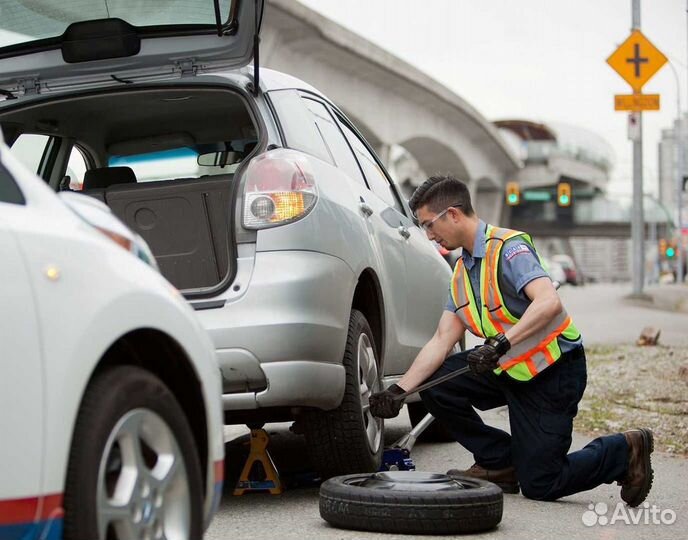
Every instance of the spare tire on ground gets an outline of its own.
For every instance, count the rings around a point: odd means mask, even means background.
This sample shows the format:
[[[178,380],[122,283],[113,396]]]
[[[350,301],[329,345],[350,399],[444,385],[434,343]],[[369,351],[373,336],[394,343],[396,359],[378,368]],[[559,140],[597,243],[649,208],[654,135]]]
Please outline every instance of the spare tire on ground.
[[[495,528],[501,520],[503,509],[503,493],[499,487],[489,482],[472,478],[417,471],[389,471],[385,472],[339,476],[325,481],[320,487],[320,515],[325,521],[338,528],[394,533],[417,534],[454,534],[480,532]]]

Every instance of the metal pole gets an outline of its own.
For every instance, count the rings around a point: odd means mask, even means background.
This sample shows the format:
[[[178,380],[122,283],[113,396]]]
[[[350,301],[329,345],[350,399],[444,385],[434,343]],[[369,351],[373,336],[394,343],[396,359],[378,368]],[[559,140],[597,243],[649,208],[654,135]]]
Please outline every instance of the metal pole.
[[[643,208],[642,133],[642,112],[637,112],[639,136],[633,142],[633,209],[631,225],[633,250],[633,275],[633,295],[641,296],[643,292],[644,278],[644,242],[645,238]],[[640,0],[632,0],[632,30],[639,29],[641,25]]]
[[[684,250],[683,239],[683,213],[682,209],[683,195],[683,170],[684,164],[682,159],[681,164],[681,169],[679,172],[679,184],[677,188],[678,230],[677,265],[678,263],[677,276],[678,283],[683,283],[684,278],[683,267],[683,263],[688,257]],[[684,133],[683,124],[683,119],[681,116],[679,101],[679,130],[678,137],[679,141],[680,155],[683,156]],[[688,29],[688,0],[686,6],[687,20],[687,31]],[[688,38],[687,45],[688,47]]]
[[[677,282],[682,284],[683,278],[683,261],[685,256],[682,244],[681,222],[682,220],[682,191],[684,163],[684,147],[683,123],[681,115],[680,92],[680,85],[677,71],[672,62],[669,63],[675,78],[677,96],[676,100],[677,116],[675,131],[674,135],[676,147],[676,179],[677,221],[679,229],[677,250],[676,254],[677,260]]]

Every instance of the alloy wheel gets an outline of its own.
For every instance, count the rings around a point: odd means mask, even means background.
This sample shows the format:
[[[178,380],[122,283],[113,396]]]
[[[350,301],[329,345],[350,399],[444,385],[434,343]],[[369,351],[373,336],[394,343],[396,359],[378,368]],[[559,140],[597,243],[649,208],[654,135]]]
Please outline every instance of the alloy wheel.
[[[376,360],[374,350],[369,337],[364,332],[359,336],[357,357],[361,400],[363,406],[368,405],[370,396],[373,393],[379,391],[380,385]],[[364,408],[362,413],[365,426],[367,442],[372,452],[376,452],[381,444],[382,434],[382,419],[377,418],[372,415],[369,408]]]
[[[99,535],[101,539],[112,538],[112,533],[120,540],[182,540],[187,538],[191,519],[191,504],[186,467],[180,448],[169,426],[159,415],[149,409],[134,409],[125,414],[117,423],[110,434],[100,461],[97,490],[97,510]]]

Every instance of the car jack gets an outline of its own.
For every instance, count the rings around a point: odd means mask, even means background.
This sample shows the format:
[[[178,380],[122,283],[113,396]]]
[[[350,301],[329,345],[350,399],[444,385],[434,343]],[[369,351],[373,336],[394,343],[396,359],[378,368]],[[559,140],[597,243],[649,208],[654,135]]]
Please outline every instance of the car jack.
[[[250,451],[238,481],[234,490],[233,495],[238,496],[246,493],[267,491],[271,494],[276,495],[282,493],[283,489],[278,472],[267,449],[269,441],[269,436],[265,429],[259,428],[251,428],[250,433]]]
[[[415,470],[415,465],[410,455],[410,453],[418,438],[430,425],[435,419],[429,412],[411,431],[403,436],[390,447],[384,450],[381,464],[380,471],[411,471]]]

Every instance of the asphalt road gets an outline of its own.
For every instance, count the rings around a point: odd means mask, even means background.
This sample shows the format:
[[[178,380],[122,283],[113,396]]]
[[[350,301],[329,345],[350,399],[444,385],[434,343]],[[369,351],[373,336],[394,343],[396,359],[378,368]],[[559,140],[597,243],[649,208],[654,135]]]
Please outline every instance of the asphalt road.
[[[627,524],[618,520],[612,524],[586,526],[582,517],[595,518],[588,505],[602,503],[607,505],[606,519],[611,519],[620,500],[618,485],[607,485],[554,502],[539,502],[526,499],[520,495],[504,495],[504,518],[497,529],[475,537],[513,540],[526,539],[577,538],[611,540],[616,538],[645,540],[651,536],[664,539],[685,539],[688,508],[688,460],[655,453],[653,461],[655,472],[654,486],[647,503],[666,511],[672,510],[677,518],[673,524],[652,524],[652,514],[647,512],[648,524],[644,523],[646,513],[642,514],[640,525]],[[232,490],[246,454],[246,428],[242,426],[226,427],[227,450],[228,454],[226,486],[220,509],[205,536],[209,540],[263,538],[330,538],[334,539],[367,538],[390,538],[394,535],[340,530],[331,527],[318,516],[318,487],[295,487],[278,496],[257,493],[234,498]],[[562,288],[561,296],[588,343],[603,344],[625,343],[634,341],[644,325],[653,324],[663,328],[663,342],[677,345],[687,343],[688,316],[629,306],[623,300],[629,286],[615,285],[596,285],[580,288]],[[270,447],[273,458],[284,474],[309,470],[303,438],[288,432],[289,424],[271,424],[266,427],[271,435]],[[418,443],[411,454],[418,470],[442,472],[455,467],[463,468],[471,465],[472,457],[456,443],[430,444]],[[403,410],[401,416],[387,423],[386,441],[389,445],[411,428]],[[508,412],[503,408],[490,411],[484,415],[486,422],[508,430]],[[574,434],[573,451],[589,442],[590,437]]]
[[[560,289],[559,293],[566,308],[583,335],[584,343],[609,345],[623,343],[634,343],[645,326],[653,326],[661,329],[660,343],[677,346],[688,346],[688,314],[640,306],[625,299],[632,292],[630,283],[620,284],[591,284],[580,287],[565,286]]]

